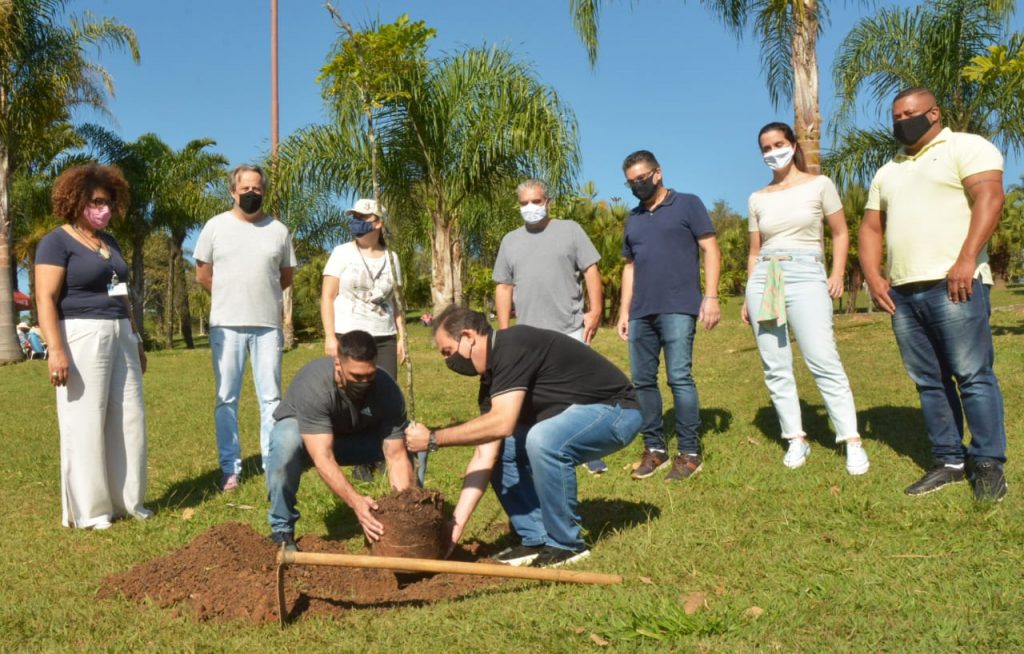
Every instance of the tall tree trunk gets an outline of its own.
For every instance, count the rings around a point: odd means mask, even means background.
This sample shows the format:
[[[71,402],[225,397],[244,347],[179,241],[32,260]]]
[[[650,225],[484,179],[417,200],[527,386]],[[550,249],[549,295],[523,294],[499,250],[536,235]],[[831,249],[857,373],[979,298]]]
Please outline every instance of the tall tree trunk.
[[[461,248],[456,249],[454,242],[455,238],[455,230],[451,220],[438,212],[433,215],[432,264],[432,279],[431,290],[434,315],[438,314],[448,305],[462,302],[461,285]]]
[[[292,315],[293,311],[293,289],[294,285],[292,285],[282,291],[283,300],[282,304],[283,308],[283,330],[284,350],[290,350],[295,347],[296,342],[293,319]]]
[[[856,313],[857,299],[863,281],[863,277],[859,265],[853,265],[850,274],[849,299],[847,309],[847,313]]]
[[[9,156],[4,144],[0,142],[0,364],[13,363],[24,359],[15,331],[17,313],[14,304],[10,270],[14,263],[11,254],[12,249],[10,240],[11,232],[9,195],[10,181]]]
[[[180,330],[185,343],[186,348],[190,350],[195,348],[193,337],[192,328],[192,318],[190,310],[187,281],[185,275],[185,267],[184,262],[177,267],[178,282],[177,286],[178,290],[176,306],[177,306],[177,312],[180,322]],[[180,258],[182,253],[182,247],[184,236],[179,239],[176,235],[174,239],[177,245],[178,258]]]
[[[818,80],[818,69],[816,55],[816,42],[818,29],[817,0],[803,0],[802,17],[797,15],[792,42],[793,94],[795,114],[794,131],[803,153],[807,171],[813,174],[820,174],[820,137],[821,119],[819,111]]]
[[[168,257],[167,262],[168,271],[165,291],[163,323],[165,348],[169,350],[173,349],[173,345],[175,306],[174,302],[176,277],[175,272],[175,265],[177,256],[174,237],[167,238]]]
[[[140,336],[145,340],[145,332],[144,309],[145,304],[144,291],[144,255],[145,233],[136,228],[132,238],[131,287],[132,296],[131,300],[133,316]]]

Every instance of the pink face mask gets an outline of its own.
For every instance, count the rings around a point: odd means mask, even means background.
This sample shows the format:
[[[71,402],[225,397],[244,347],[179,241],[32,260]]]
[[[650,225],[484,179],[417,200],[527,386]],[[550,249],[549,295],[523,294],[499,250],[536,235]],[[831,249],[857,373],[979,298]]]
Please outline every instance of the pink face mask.
[[[111,218],[111,211],[109,206],[102,206],[100,207],[86,207],[84,211],[84,217],[89,224],[95,229],[104,229],[108,224]]]

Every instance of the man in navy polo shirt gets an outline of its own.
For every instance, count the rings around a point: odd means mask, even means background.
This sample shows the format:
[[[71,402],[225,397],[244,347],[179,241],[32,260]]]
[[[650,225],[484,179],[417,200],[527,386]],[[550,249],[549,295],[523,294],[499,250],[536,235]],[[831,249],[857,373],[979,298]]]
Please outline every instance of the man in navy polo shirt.
[[[696,195],[677,192],[664,186],[660,165],[651,151],[641,150],[629,155],[622,164],[627,185],[640,202],[627,217],[622,253],[626,260],[621,284],[621,311],[617,327],[620,337],[629,343],[631,372],[643,416],[642,433],[646,449],[632,475],[633,479],[645,479],[670,463],[663,427],[662,402],[657,380],[660,352],[664,351],[667,378],[674,400],[678,455],[671,460],[672,468],[666,476],[668,481],[688,478],[702,470],[702,459],[698,433],[700,422],[697,390],[691,374],[693,341],[697,322],[709,330],[719,323],[720,311],[717,292],[720,269],[720,253],[713,225],[703,203]],[[705,296],[701,294],[700,252],[704,255]]]

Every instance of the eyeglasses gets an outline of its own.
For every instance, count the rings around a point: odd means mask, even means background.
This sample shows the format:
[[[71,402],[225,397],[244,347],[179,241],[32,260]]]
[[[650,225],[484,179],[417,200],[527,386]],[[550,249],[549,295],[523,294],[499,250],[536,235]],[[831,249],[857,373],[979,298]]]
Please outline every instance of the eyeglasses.
[[[89,199],[87,203],[89,207],[111,207],[113,203],[111,199],[98,197]]]
[[[631,188],[635,184],[645,182],[651,179],[658,169],[653,169],[647,173],[630,180],[627,179],[624,184],[627,188]]]

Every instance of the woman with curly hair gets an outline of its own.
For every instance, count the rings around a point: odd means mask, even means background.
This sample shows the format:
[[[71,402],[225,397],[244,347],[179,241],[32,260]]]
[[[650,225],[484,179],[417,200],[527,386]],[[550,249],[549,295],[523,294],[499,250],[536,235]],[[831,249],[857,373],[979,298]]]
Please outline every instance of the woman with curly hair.
[[[131,316],[127,289],[128,267],[114,238],[103,231],[113,216],[123,217],[129,202],[128,184],[119,169],[93,163],[69,168],[56,179],[52,194],[52,211],[67,223],[46,235],[37,246],[35,273],[37,305],[40,325],[49,345],[49,381],[56,389],[60,441],[62,522],[67,527],[107,529],[116,518],[130,515],[143,520],[152,514],[143,504],[146,488],[146,435],[142,383],[146,361],[140,337]]]

